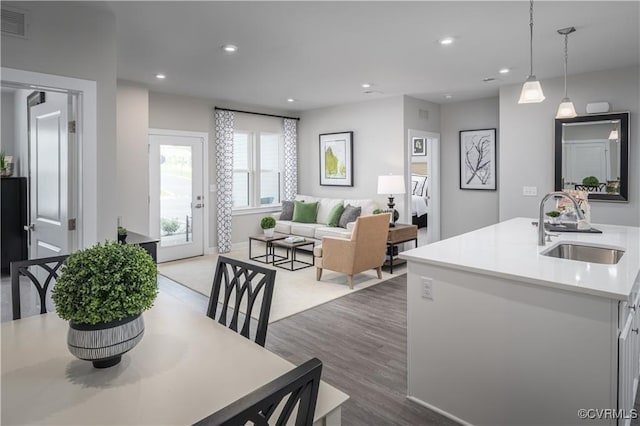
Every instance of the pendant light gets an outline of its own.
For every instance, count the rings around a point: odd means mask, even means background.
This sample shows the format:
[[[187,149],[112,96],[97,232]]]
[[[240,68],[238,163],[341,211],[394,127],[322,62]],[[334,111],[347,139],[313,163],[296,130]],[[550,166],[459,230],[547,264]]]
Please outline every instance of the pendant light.
[[[568,96],[567,91],[567,75],[568,53],[568,35],[576,31],[575,27],[569,27],[567,28],[559,29],[558,32],[560,35],[564,35],[565,42],[564,45],[565,50],[564,51],[565,54],[564,59],[564,83],[565,91],[564,98],[562,99],[557,112],[556,118],[560,119],[563,118],[572,118],[577,116],[574,105]]]
[[[519,104],[532,103],[541,103],[545,98],[540,83],[533,73],[533,0],[530,0],[530,73],[522,89],[520,98],[518,102]]]

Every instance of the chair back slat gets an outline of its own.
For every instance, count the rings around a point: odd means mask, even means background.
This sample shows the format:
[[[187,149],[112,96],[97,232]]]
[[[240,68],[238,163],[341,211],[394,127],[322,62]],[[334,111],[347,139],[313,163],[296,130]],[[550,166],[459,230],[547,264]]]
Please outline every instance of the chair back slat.
[[[258,425],[286,426],[297,405],[297,412],[295,420],[295,426],[312,426],[313,422],[322,370],[322,363],[318,358],[314,358],[270,382],[215,413],[197,422],[196,426],[210,425],[231,426],[244,425],[248,422]],[[277,408],[286,397],[286,402],[276,421],[270,421]]]
[[[262,295],[255,338],[255,342],[264,347],[273,292],[275,283],[275,270],[229,258],[219,255],[217,263],[207,314],[211,318],[237,332],[243,336],[250,339],[251,315],[256,307],[257,296]],[[240,308],[245,302],[247,309],[241,322]],[[229,308],[232,312],[229,319]]]
[[[52,281],[59,278],[58,272],[68,255],[62,255],[51,257],[11,262],[10,267],[11,283],[12,305],[12,312],[14,320],[21,318],[21,305],[20,282],[20,277],[23,276],[29,279],[36,289],[40,300],[40,314],[47,313],[46,304],[46,296]],[[40,279],[28,269],[32,267],[38,267],[46,272],[46,278]]]

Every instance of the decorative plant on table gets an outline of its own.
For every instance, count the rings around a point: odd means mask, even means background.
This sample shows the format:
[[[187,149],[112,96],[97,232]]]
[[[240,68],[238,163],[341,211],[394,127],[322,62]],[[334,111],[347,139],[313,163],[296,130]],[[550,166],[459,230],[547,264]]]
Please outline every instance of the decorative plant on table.
[[[266,216],[261,219],[260,225],[263,230],[266,237],[273,237],[276,224],[276,219],[270,216]]]
[[[121,226],[118,226],[117,230],[118,234],[118,241],[124,243],[128,234],[127,229]]]
[[[593,176],[588,176],[583,179],[582,184],[586,186],[594,187],[598,187],[600,183],[597,177]]]
[[[156,266],[150,255],[140,246],[115,242],[106,242],[71,254],[66,260],[61,273],[52,291],[52,297],[57,313],[61,318],[69,321],[68,346],[71,353],[80,359],[92,361],[96,368],[110,367],[119,363],[123,354],[136,346],[143,336],[144,328],[142,312],[152,307],[158,293],[156,278],[157,274]]]

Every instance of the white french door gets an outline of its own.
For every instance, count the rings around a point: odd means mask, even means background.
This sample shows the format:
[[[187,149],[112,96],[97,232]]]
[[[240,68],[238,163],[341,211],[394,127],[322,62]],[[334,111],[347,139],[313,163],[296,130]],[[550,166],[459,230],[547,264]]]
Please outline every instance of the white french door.
[[[203,251],[204,234],[203,230],[204,220],[203,171],[206,136],[184,132],[158,131],[150,131],[149,138],[150,202],[150,234],[160,240],[158,248],[158,261],[162,262],[202,255]]]

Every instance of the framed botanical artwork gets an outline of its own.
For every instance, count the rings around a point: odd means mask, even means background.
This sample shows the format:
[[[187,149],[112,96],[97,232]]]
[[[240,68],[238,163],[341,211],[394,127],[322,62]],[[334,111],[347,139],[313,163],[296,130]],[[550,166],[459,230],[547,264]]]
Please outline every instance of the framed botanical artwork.
[[[413,137],[412,140],[412,155],[415,156],[426,156],[427,154],[426,146],[426,142],[425,138],[421,137]]]
[[[320,185],[327,186],[353,186],[353,131],[348,132],[321,134],[319,136],[320,146]]]
[[[460,189],[483,190],[497,190],[496,161],[496,128],[491,129],[468,130],[460,131],[459,141],[460,145]]]

